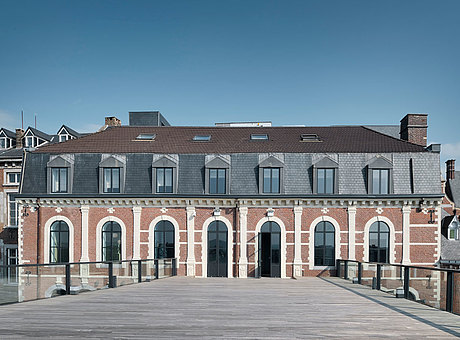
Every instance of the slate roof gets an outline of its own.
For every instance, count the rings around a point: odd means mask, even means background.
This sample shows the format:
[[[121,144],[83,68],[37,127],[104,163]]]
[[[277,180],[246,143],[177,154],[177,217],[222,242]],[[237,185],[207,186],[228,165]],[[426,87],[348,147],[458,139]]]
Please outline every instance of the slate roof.
[[[456,207],[460,206],[460,171],[455,171],[455,178],[453,179],[449,179],[447,183],[446,192],[446,193],[450,200],[454,202]]]
[[[443,235],[441,235],[441,261],[460,261],[460,240],[449,240]]]
[[[181,154],[224,153],[261,153],[272,152],[295,153],[362,153],[421,152],[426,151],[424,147],[386,135],[362,126],[301,127],[179,127],[175,126],[159,127],[142,127],[122,126],[109,128],[104,131],[62,143],[42,146],[34,152],[41,153],[176,153]],[[321,141],[301,141],[301,134],[317,134]],[[145,141],[135,140],[139,134],[156,134],[155,140]],[[250,140],[251,134],[267,134],[270,140]],[[211,135],[211,140],[207,142],[193,140],[194,135]]]
[[[0,152],[0,159],[8,159],[15,158],[13,159],[22,158],[23,153],[23,149],[19,148],[13,148],[2,152]]]
[[[37,129],[30,127],[28,127],[28,130],[32,131],[34,135],[47,141],[51,141],[52,137],[52,136],[45,133]]]
[[[1,128],[0,131],[3,131],[7,137],[15,139],[16,137],[16,133],[5,128]]]
[[[364,127],[366,127],[373,130],[399,139],[400,137],[400,126],[398,125],[367,125]]]

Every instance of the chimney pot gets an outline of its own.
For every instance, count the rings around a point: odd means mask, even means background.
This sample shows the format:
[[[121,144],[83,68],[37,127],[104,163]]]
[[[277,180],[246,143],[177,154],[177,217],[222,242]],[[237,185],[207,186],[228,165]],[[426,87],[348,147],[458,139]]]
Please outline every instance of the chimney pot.
[[[455,160],[453,159],[446,161],[446,176],[447,180],[450,180],[455,179]]]

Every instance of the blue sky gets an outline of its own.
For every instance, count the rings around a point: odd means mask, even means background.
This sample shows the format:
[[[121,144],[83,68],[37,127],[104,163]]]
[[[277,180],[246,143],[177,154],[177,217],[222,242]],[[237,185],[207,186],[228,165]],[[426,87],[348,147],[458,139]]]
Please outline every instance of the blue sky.
[[[365,124],[397,124],[407,112],[429,113],[429,142],[443,143],[443,158],[460,158],[460,22],[460,1],[366,1],[96,1],[4,1],[0,1],[0,125],[12,129],[20,126],[20,112],[24,109],[26,126],[32,125],[36,114],[39,129],[53,134],[63,122],[78,131],[93,131],[103,124],[104,116],[115,115],[127,124],[129,110],[160,110],[174,125],[212,125],[216,122],[270,120],[276,125],[299,124],[316,125]]]

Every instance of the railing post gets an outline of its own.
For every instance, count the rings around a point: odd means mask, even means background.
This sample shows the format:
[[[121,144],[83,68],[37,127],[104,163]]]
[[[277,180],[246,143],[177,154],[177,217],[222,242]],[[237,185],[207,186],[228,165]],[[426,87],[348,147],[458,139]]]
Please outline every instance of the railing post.
[[[410,267],[405,266],[404,269],[404,297],[405,299],[409,299],[409,287],[410,271]]]
[[[157,258],[155,261],[154,259],[155,271],[155,279],[158,279],[159,277],[159,262],[158,264],[159,260]]]
[[[379,290],[381,289],[381,264],[377,264],[376,281],[376,289]]]
[[[177,261],[176,263],[177,259],[175,258],[173,258],[172,261],[172,276],[177,276],[177,266],[176,268]]]
[[[344,260],[344,279],[348,280],[348,260]]]
[[[448,273],[447,271],[447,280],[446,285],[447,283],[446,296],[446,311],[452,313],[453,311],[453,297],[454,287],[453,272],[449,271]]]
[[[341,277],[340,268],[340,261],[342,260],[338,259],[336,261],[336,277]]]
[[[110,288],[114,288],[113,279],[113,263],[111,260],[108,265],[109,265],[108,268],[108,272],[109,278],[108,287]]]
[[[142,261],[140,260],[138,260],[138,283],[141,283],[142,281]]]
[[[358,284],[361,284],[362,278],[362,263],[360,262],[358,262]]]
[[[66,294],[69,295],[70,295],[71,291],[70,289],[71,285],[71,271],[70,264],[66,264],[65,270],[66,278],[65,280],[66,284]]]

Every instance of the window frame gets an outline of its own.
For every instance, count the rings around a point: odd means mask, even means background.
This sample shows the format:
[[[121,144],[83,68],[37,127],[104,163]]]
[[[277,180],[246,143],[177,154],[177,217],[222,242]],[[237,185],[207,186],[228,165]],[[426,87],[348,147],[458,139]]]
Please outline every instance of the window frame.
[[[49,246],[49,263],[68,263],[70,260],[70,228],[66,222],[61,220],[57,220],[52,223],[50,227],[49,235],[50,239]],[[62,258],[61,243],[62,245],[61,238],[61,234],[67,234],[67,260],[63,260]],[[53,233],[57,233],[58,237],[58,246],[53,246]],[[53,255],[53,249],[57,249],[58,259],[54,262]],[[57,223],[59,226],[59,230],[55,231],[53,230],[53,226]],[[67,230],[61,230],[62,224],[64,224]]]
[[[390,241],[391,233],[390,228],[388,224],[382,221],[374,221],[369,228],[368,237],[368,257],[369,262],[390,263]],[[385,262],[379,261],[382,247],[380,245],[381,234],[387,234],[386,253],[386,257]],[[377,242],[378,246],[371,250],[371,234],[377,234]],[[371,254],[377,252],[377,261],[372,261]],[[382,223],[387,229],[387,231],[381,232],[381,228]],[[372,231],[372,227],[377,223],[377,231]]]
[[[210,173],[208,174],[209,178],[209,194],[217,194],[215,195],[222,194],[226,194],[227,192],[227,169],[223,168],[209,168],[206,170]],[[211,186],[211,179],[212,178],[211,173],[215,171],[216,173],[216,181],[215,186]],[[223,192],[220,191],[222,191],[219,184],[220,183],[219,178],[221,181],[221,176],[218,175],[221,173],[223,172]]]
[[[114,221],[108,221],[101,227],[101,260],[104,262],[118,262],[122,261],[123,257],[123,244],[122,246],[123,238],[123,230],[121,226],[118,222]],[[119,255],[118,259],[114,259],[113,254],[114,234],[119,234],[118,255]],[[105,233],[110,234],[110,245],[105,245],[105,236],[104,238]],[[111,257],[109,260],[107,257],[107,255],[104,251],[104,249],[110,249]],[[110,225],[111,230],[103,230]],[[120,229],[115,231],[113,231],[114,226]]]
[[[103,177],[102,181],[103,189],[103,193],[121,193],[121,169],[118,167],[103,167],[102,169]],[[118,187],[114,189],[114,171],[117,170],[118,174],[117,183],[118,181]],[[110,186],[106,186],[107,183],[106,176],[108,170],[110,173]],[[114,190],[117,189],[117,191]]]
[[[161,220],[155,225],[154,230],[154,258],[157,259],[170,258],[170,257],[161,256],[157,256],[161,248],[163,255],[168,253],[168,249],[172,249],[173,255],[171,258],[174,258],[176,256],[175,251],[176,241],[175,228],[171,221],[165,220]],[[158,238],[158,234],[162,234],[163,241],[167,233],[170,234],[172,233],[172,239],[173,241],[172,245],[167,246],[165,242],[163,244],[163,246],[157,246]],[[164,230],[159,230],[161,228]],[[168,230],[165,228],[168,227]]]
[[[51,167],[51,193],[67,193],[69,189],[69,168],[67,167]],[[66,177],[65,182],[65,190],[61,190],[61,173],[65,170]],[[54,176],[55,170],[59,170],[57,171],[58,177],[59,177],[57,182],[54,181]],[[55,191],[54,183],[58,183],[58,189],[56,190]]]
[[[317,193],[319,194],[323,194],[327,195],[328,194],[332,194],[336,193],[336,189],[335,178],[336,169],[334,168],[316,168],[316,185]],[[327,175],[327,171],[332,171],[332,176],[331,181],[332,179],[332,188],[331,192],[327,192],[328,183],[327,179],[328,179]],[[324,172],[324,184],[322,190],[319,189],[321,189],[319,185],[320,177],[320,172]],[[324,191],[322,192],[319,191]]]
[[[15,227],[18,226],[19,216],[18,206],[18,202],[16,200],[15,195],[19,193],[15,192],[7,192],[7,214],[8,212],[7,219],[7,225],[11,227],[11,226]],[[12,216],[12,212],[14,212],[14,217]],[[12,209],[12,205],[14,205],[14,209]]]
[[[156,167],[155,169],[154,167],[155,175],[155,193],[159,194],[168,193],[173,193],[174,191],[174,168],[172,167]],[[166,191],[166,170],[170,170],[170,173],[171,187],[170,191]],[[159,170],[163,170],[163,185],[161,186],[158,185],[159,174]],[[163,191],[159,190],[160,187],[163,187],[164,189]]]
[[[265,194],[280,194],[281,192],[281,168],[275,167],[266,167],[262,168],[262,193]],[[278,174],[278,179],[277,184],[278,190],[276,191],[275,192],[273,186],[274,182],[274,178],[273,174],[274,170],[277,170]],[[265,191],[266,183],[266,178],[270,179],[269,180],[269,191]],[[266,177],[266,172],[270,173],[268,177]]]
[[[313,244],[314,250],[314,267],[331,267],[335,266],[336,254],[336,234],[335,236],[336,231],[334,226],[331,222],[327,221],[321,221],[317,223],[314,229],[314,239]],[[330,264],[326,264],[326,234],[333,234],[333,258]],[[322,245],[318,246],[316,244],[317,240],[317,236],[320,232],[323,236],[323,240]],[[317,248],[322,248],[321,264],[319,263],[319,259],[317,256]],[[323,231],[316,231],[321,224],[323,224]],[[332,228],[332,231],[326,231],[326,228],[329,224]]]
[[[55,194],[72,193],[73,174],[74,166],[74,155],[62,155],[58,155],[51,159],[47,164],[47,193],[51,194]],[[53,168],[66,168],[67,172],[66,191],[54,191],[53,184]]]
[[[258,168],[259,172],[259,194],[264,195],[283,194],[285,190],[284,185],[284,163],[273,155],[269,155],[269,157],[259,162]],[[277,167],[279,170],[279,192],[265,192],[264,187],[264,169],[272,169]],[[270,178],[273,178],[271,170],[270,172]],[[265,156],[263,155],[259,155],[259,159]],[[270,180],[270,188],[272,185],[272,180]],[[279,156],[282,157],[282,155]]]
[[[14,172],[5,172],[6,176],[6,184],[11,185],[19,185],[21,180],[21,173],[20,171],[16,171]],[[12,174],[17,180],[12,181],[11,182],[10,177]]]
[[[205,180],[204,185],[205,186],[204,191],[206,194],[215,195],[224,195],[230,193],[230,169],[231,155],[207,155],[205,159],[204,180]],[[219,192],[219,189],[216,193],[211,190],[211,170],[216,170],[218,174],[220,170],[221,171],[225,171],[224,174],[225,178],[224,179],[224,192]],[[216,190],[219,186],[218,181],[218,176],[216,182]]]
[[[152,193],[161,195],[162,194],[173,194],[177,193],[178,173],[178,155],[154,155],[153,158],[151,171],[152,175]],[[172,192],[157,192],[157,168],[172,168]]]
[[[126,170],[126,155],[111,155],[103,154],[101,162],[99,164],[99,193],[104,195],[115,194],[119,194],[124,193],[125,180]],[[113,191],[113,183],[112,178],[113,174],[113,170],[110,171],[111,175],[111,182],[110,190],[107,190],[106,185],[105,178],[106,180],[105,171],[107,169],[118,169],[119,173],[118,187],[119,185],[118,191]]]
[[[312,169],[312,174],[313,186],[312,191],[314,194],[325,195],[329,195],[338,194],[339,192],[338,187],[339,189],[339,164],[328,156],[325,156],[313,164]],[[329,169],[333,169],[333,184],[332,182],[333,189],[331,193],[320,193],[318,189],[318,183],[319,179],[318,172],[320,170],[327,170]],[[326,180],[324,184],[326,186]]]

